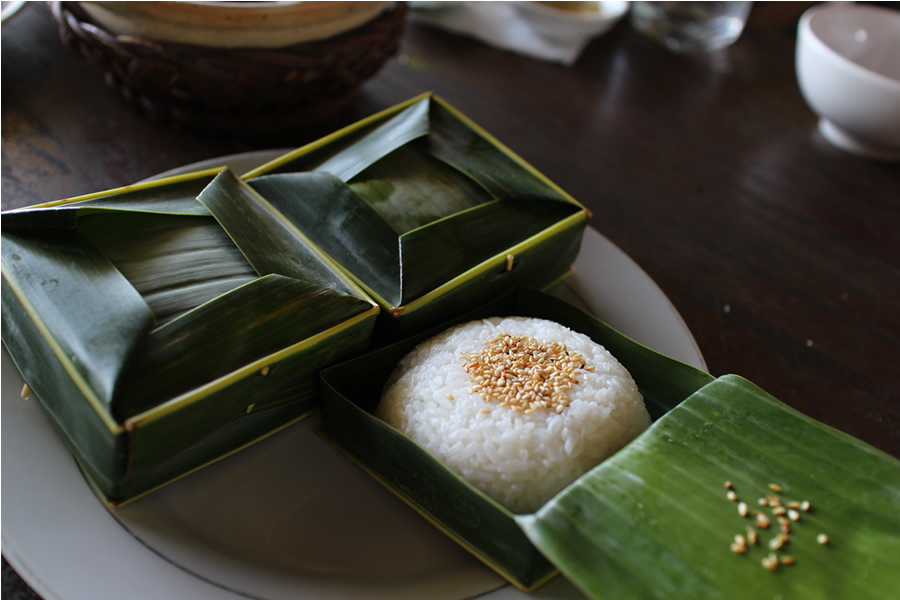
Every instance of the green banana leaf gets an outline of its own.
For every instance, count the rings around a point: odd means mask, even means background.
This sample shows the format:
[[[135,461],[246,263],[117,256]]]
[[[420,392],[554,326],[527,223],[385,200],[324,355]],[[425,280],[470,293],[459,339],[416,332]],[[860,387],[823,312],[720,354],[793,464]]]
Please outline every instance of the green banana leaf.
[[[157,325],[161,325],[194,308],[257,278],[257,274],[232,241],[213,218],[117,211],[84,216],[79,219],[78,232],[103,254],[143,297],[155,316]]]
[[[270,203],[241,181],[229,170],[224,170],[198,197],[199,202],[205,205],[259,274],[278,274],[296,279],[315,283],[348,295],[362,295],[362,291],[347,277],[343,275],[338,264],[309,240],[306,236],[274,209]]]
[[[435,163],[437,159],[408,147],[397,150],[364,171],[357,180],[350,184],[350,189],[375,210],[390,224],[398,236],[491,200],[486,191],[465,175]]]
[[[94,213],[113,212],[142,212],[151,213],[208,216],[208,211],[196,201],[197,196],[213,179],[219,168],[168,178],[163,181],[133,185],[102,192],[44,204],[24,209],[9,211],[3,214],[3,231],[36,229],[43,232],[52,229],[73,229],[78,217]]]
[[[162,399],[176,398],[246,365],[263,359],[275,350],[289,347],[369,311],[371,307],[354,298],[314,284],[277,275],[268,275],[257,279],[197,308],[191,315],[180,318],[154,330],[137,356],[136,364],[123,381],[116,408],[119,419],[126,419],[151,409]]]
[[[344,181],[349,181],[372,164],[411,141],[428,134],[428,103],[420,102],[412,105],[387,122],[377,127],[357,142],[318,164],[312,169],[303,169],[330,173]]]
[[[569,203],[576,202],[541,174],[529,166],[511,151],[454,108],[435,98],[431,105],[431,134],[424,141],[427,146],[427,152],[466,174],[482,185],[495,199],[525,199],[530,198]]]
[[[796,412],[745,379],[729,374],[703,387],[661,419],[641,437],[533,514],[516,518],[542,552],[593,598],[778,598],[817,599],[846,598],[888,599],[896,597],[900,564],[900,461],[865,444]],[[767,544],[780,533],[776,515],[758,505],[758,499],[774,494],[768,484],[781,486],[782,503],[810,501],[810,511],[798,510],[799,520],[790,522],[789,542],[775,551]],[[735,535],[746,535],[748,526],[758,531],[758,541],[740,555],[729,549]],[[725,481],[732,481],[732,490],[753,508],[746,518],[739,516],[736,502],[726,499]],[[796,561],[769,571],[761,562],[770,555]],[[753,525],[753,511],[762,511],[773,525],[763,530]],[[829,540],[824,546],[817,539],[823,532]]]
[[[427,327],[515,285],[548,286],[565,275],[574,259],[589,215],[585,209],[494,139],[437,97],[425,94],[343,132],[340,137],[297,150],[244,176],[252,188],[341,265],[380,305],[396,335]]]
[[[139,294],[97,249],[83,241],[74,231],[60,231],[47,235],[4,233],[2,252],[5,290],[4,313],[8,310],[6,299],[14,296],[20,299],[23,319],[31,323],[52,346],[68,376],[86,395],[94,410],[105,416],[112,402],[119,375],[131,360],[140,342],[153,327],[153,315]],[[7,331],[4,327],[4,342]]]
[[[427,96],[420,96],[358,122],[312,143],[286,154],[243,175],[242,179],[249,180],[265,174],[288,173],[315,171],[331,173],[343,181],[347,181],[366,168],[409,142],[428,134],[429,121],[427,115],[430,104],[420,101]]]
[[[244,179],[251,180],[266,174],[292,173],[314,171],[331,173],[343,181],[352,182],[359,179],[361,173],[405,146],[415,144],[421,146],[421,152],[439,159],[473,179],[495,198],[535,197],[570,202],[575,201],[464,115],[437,96],[426,93],[360,122],[323,139],[289,153],[244,175]]]
[[[128,500],[272,433],[316,408],[319,369],[362,351],[368,345],[379,308],[321,250],[265,211],[265,202],[228,170],[214,170],[3,214],[3,340],[26,380],[58,425],[96,490],[112,504]]]
[[[251,187],[262,196],[293,225],[315,240],[336,262],[349,268],[366,287],[380,297],[393,297],[393,284],[400,278],[398,247],[396,233],[368,204],[360,203],[351,190],[339,179],[327,173],[305,173],[265,176],[251,182]],[[331,235],[326,232],[341,232],[341,235]],[[367,240],[360,245],[357,240]]]
[[[360,200],[349,187],[333,176],[323,173],[299,173],[261,177],[251,182],[252,186],[289,220],[305,231],[332,256],[358,277],[364,286],[393,307],[408,304],[463,272],[496,256],[506,259],[507,250],[572,215],[572,205],[526,200],[517,203],[514,210],[501,201],[492,201],[405,233],[398,238],[395,228],[370,205]],[[558,257],[549,255],[543,263],[551,265]],[[340,231],[343,235],[325,235],[330,231]],[[440,190],[431,196],[440,199]]]
[[[900,461],[802,415],[737,376],[715,377],[639,345],[595,318],[552,296],[520,288],[448,323],[323,371],[322,430],[345,454],[440,529],[518,587],[533,590],[560,570],[593,598],[888,598],[895,593],[900,556]],[[633,374],[655,422],[640,437],[557,495],[534,514],[513,514],[474,488],[401,433],[372,416],[383,385],[399,359],[417,343],[454,323],[493,315],[521,315],[554,320],[586,334],[609,349]],[[760,498],[773,493],[767,484],[781,484],[783,502],[808,500],[812,506],[791,523],[790,541],[776,552],[767,546],[780,529],[774,514],[769,529],[758,529],[759,541],[740,555],[729,549],[735,535],[747,533]],[[796,560],[771,571],[760,562],[772,553]],[[738,513],[738,503],[727,499],[725,481],[749,505],[747,518]],[[824,546],[816,540],[822,532],[831,540]]]

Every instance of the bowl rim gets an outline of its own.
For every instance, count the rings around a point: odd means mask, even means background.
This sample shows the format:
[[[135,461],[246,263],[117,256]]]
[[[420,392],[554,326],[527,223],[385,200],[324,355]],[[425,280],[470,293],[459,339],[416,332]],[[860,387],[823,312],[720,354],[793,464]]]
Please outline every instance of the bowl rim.
[[[809,43],[829,58],[833,60],[863,77],[869,78],[878,84],[892,89],[896,93],[900,93],[900,80],[873,70],[852,60],[841,54],[820,38],[813,29],[811,23],[814,18],[824,13],[833,11],[854,12],[867,12],[882,15],[889,14],[900,18],[900,14],[881,7],[865,5],[848,5],[844,4],[832,5],[826,3],[812,7],[803,13],[798,24],[798,49],[805,43]]]

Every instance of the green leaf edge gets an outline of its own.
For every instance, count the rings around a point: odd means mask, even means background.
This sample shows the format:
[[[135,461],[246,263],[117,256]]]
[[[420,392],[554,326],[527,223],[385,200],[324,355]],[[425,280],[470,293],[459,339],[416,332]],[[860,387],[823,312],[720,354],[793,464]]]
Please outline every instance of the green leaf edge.
[[[381,111],[336,131],[328,135],[278,157],[241,175],[241,179],[248,180],[268,173],[304,155],[324,147],[337,141],[346,136],[362,129],[379,121],[388,119],[414,104],[426,98],[433,96],[432,92],[426,92],[399,104]]]
[[[214,176],[227,168],[222,166],[202,170],[134,184],[78,196],[66,198],[7,211],[2,214],[13,214],[25,212],[37,209],[50,208],[68,205],[74,203],[92,200],[112,195],[144,190],[193,179]]]
[[[260,370],[263,367],[295,353],[300,350],[317,344],[330,337],[339,331],[376,316],[380,310],[376,304],[369,309],[350,319],[294,344],[259,359],[187,393],[169,400],[149,410],[134,416],[125,421],[125,427],[135,427],[152,421],[176,410],[185,405],[204,397],[229,385],[235,381]]]
[[[497,269],[507,263],[508,254],[516,255],[527,249],[537,246],[546,240],[554,237],[564,231],[572,228],[576,228],[589,219],[588,214],[582,211],[573,214],[539,233],[532,236],[509,248],[507,252],[479,264],[460,274],[444,284],[406,304],[392,309],[395,314],[407,314],[425,307],[436,298],[462,285],[481,274]]]

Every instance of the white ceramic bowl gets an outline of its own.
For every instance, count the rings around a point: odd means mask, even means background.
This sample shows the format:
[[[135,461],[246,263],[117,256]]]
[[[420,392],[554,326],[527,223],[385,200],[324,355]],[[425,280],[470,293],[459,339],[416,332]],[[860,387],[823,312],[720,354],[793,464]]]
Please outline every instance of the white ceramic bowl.
[[[628,11],[629,3],[624,1],[572,2],[567,3],[570,9],[558,8],[561,3],[548,3],[524,1],[514,3],[520,17],[525,21],[540,35],[548,39],[565,40],[597,36],[611,29]]]
[[[796,52],[796,68],[800,90],[810,107],[820,117],[819,130],[828,141],[845,151],[879,160],[900,160],[900,11],[868,5],[826,4],[809,9],[800,19]]]

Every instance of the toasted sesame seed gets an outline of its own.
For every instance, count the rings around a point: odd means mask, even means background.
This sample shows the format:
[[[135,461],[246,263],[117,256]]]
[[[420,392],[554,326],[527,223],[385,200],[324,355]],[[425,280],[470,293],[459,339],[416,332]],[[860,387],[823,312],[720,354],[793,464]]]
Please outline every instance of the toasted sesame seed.
[[[789,541],[789,537],[785,533],[780,533],[770,540],[769,545],[770,549],[774,550],[778,550],[785,544]]]
[[[771,484],[768,484],[769,489],[777,493],[781,493],[783,488],[779,485],[774,483],[769,483]]]
[[[785,565],[791,565],[795,564],[796,560],[793,556],[789,555],[784,555],[781,559],[781,563]]]
[[[31,394],[31,390],[30,386],[26,383],[24,383],[20,393],[20,397],[23,399],[27,399],[30,395]]]
[[[763,507],[768,506],[768,500],[765,498],[762,497],[757,500],[758,505],[763,506]]]
[[[772,513],[777,516],[783,515],[787,513],[787,509],[782,506],[775,506],[777,507],[773,508]]]
[[[788,508],[795,509],[800,509],[801,507],[801,503],[797,501],[791,501],[787,503]]]
[[[781,500],[776,496],[772,495],[768,495],[767,500],[769,505],[774,507],[781,506]]]
[[[747,548],[745,547],[747,546],[741,546],[733,542],[730,546],[731,551],[735,553],[740,554],[746,553]]]
[[[778,517],[779,526],[781,531],[786,534],[790,533],[790,521],[786,518],[782,516]]]
[[[509,254],[507,255],[506,264],[506,271],[511,271],[513,267],[514,262],[514,258],[515,258],[513,254]]]
[[[262,376],[267,376],[270,370],[270,368],[268,365],[264,366],[260,369],[259,374]]]
[[[255,407],[255,403],[251,403],[253,404],[250,404],[246,407],[245,412],[246,414],[250,414],[254,408]]]
[[[748,526],[747,529],[747,539],[748,543],[752,545],[756,545],[758,537],[756,532],[753,528]]]
[[[728,480],[724,482],[724,487],[727,489],[731,489],[733,486],[732,482],[729,480]]]
[[[446,396],[447,399],[452,401],[454,398],[452,394],[451,393],[447,393]]]
[[[801,502],[800,509],[805,512],[806,512],[810,510],[811,506],[808,500],[804,500]]]
[[[726,494],[726,498],[730,501],[735,502],[733,501],[737,501],[738,497],[736,493],[732,490],[729,490]]]
[[[761,512],[757,511],[755,512],[756,518],[756,523],[755,523],[757,527],[762,529],[766,529],[770,526],[771,522],[768,516]]]
[[[496,401],[502,406],[509,406],[513,411],[529,413],[543,408],[559,413],[570,403],[566,392],[579,382],[578,370],[587,367],[583,358],[578,352],[569,352],[565,345],[552,342],[539,343],[533,337],[504,335],[484,343],[485,348],[479,353],[474,352],[461,356],[465,369],[475,384],[469,393],[478,392],[486,402]],[[587,379],[587,375],[582,373],[582,378]]]
[[[747,504],[744,502],[740,502],[737,508],[738,512],[741,517],[746,517],[749,511]]]
[[[798,521],[800,517],[800,515],[798,511],[791,509],[787,511],[787,513],[788,518],[792,521]]]
[[[761,560],[761,564],[766,568],[771,571],[775,571],[778,567],[779,562],[778,558],[774,553],[770,553],[769,555]]]
[[[829,539],[827,535],[823,533],[819,533],[821,534],[818,534],[816,540],[820,545],[824,545],[829,543]]]
[[[480,413],[485,414],[489,414],[490,412],[490,410],[488,409],[482,409],[481,408]]]

